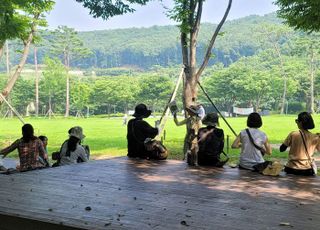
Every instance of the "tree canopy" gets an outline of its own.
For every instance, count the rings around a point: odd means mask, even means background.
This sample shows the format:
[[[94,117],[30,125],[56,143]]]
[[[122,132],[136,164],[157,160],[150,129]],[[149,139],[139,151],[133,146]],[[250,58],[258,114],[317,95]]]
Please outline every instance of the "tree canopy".
[[[288,25],[295,28],[295,29],[299,29],[310,32],[316,31],[320,31],[320,1],[318,0],[276,0],[275,4],[281,8],[278,12],[279,16],[284,19]]]
[[[106,20],[114,16],[121,15],[127,13],[131,13],[135,11],[135,10],[130,4],[136,4],[143,5],[152,0],[129,0],[125,1],[117,0],[116,1],[112,0],[75,0],[78,2],[83,4],[83,6],[90,9],[90,14],[92,14],[94,18],[100,17]],[[129,4],[126,3],[127,1]]]
[[[35,23],[34,21],[35,17],[37,20],[36,25],[45,25],[46,21],[42,19],[44,17],[43,13],[51,10],[55,1],[47,0],[2,0],[0,6],[0,48],[7,39],[14,39],[18,38],[23,40],[27,39],[30,32],[31,24]]]

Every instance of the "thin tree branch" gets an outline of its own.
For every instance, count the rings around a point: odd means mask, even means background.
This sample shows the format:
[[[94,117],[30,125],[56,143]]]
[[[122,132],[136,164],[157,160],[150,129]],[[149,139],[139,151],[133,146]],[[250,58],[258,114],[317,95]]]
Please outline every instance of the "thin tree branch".
[[[5,97],[9,95],[22,70],[28,56],[29,50],[30,45],[33,39],[37,24],[36,22],[37,20],[40,16],[40,14],[36,14],[33,19],[34,19],[32,24],[31,26],[31,30],[27,39],[22,42],[25,44],[25,45],[22,57],[14,73],[7,83],[7,84],[3,91],[2,90],[2,95]],[[3,101],[0,97],[0,105]]]
[[[216,39],[218,35],[220,30],[225,22],[231,8],[232,2],[232,0],[229,0],[229,2],[224,15],[217,27],[211,39],[208,47],[207,50],[205,57],[202,64],[197,72],[196,77],[197,81],[198,81],[202,73],[207,65],[211,55],[212,49],[213,46]]]
[[[183,65],[186,67],[189,66],[188,53],[188,51],[187,32],[182,28],[180,37],[181,47],[182,51]],[[182,22],[182,27],[185,25],[187,24],[187,20],[189,19],[184,18]],[[185,0],[183,3],[183,9],[187,9],[187,1]],[[186,68],[185,69],[185,71],[189,71]]]
[[[198,8],[196,17],[193,29],[194,34],[195,32],[195,37],[198,37],[198,34],[200,26],[201,19],[202,13],[203,0],[199,0],[198,3]]]

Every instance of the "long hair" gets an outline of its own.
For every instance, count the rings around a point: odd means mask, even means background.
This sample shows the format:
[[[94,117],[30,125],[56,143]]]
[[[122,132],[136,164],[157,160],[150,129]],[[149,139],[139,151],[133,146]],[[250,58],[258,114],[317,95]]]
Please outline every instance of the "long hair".
[[[70,156],[71,152],[75,151],[78,143],[79,143],[80,139],[77,138],[73,136],[70,136],[67,142],[67,149],[66,156]]]
[[[26,124],[22,126],[22,138],[25,143],[27,143],[36,138],[34,135],[34,130],[31,124]]]

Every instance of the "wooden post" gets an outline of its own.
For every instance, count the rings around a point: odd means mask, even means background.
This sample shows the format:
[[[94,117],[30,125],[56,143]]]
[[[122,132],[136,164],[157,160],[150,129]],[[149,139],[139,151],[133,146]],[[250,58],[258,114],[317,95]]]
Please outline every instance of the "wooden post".
[[[229,145],[230,141],[229,143],[230,139],[230,137],[231,136],[227,135],[227,154],[229,154]]]

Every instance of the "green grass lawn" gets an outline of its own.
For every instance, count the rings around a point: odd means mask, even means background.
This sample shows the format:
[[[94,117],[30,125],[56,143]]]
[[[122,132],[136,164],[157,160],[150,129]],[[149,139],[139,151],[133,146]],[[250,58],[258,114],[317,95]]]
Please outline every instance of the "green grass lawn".
[[[90,145],[92,156],[95,158],[100,157],[125,156],[127,152],[126,149],[126,126],[122,126],[122,118],[92,118],[84,119],[68,118],[70,119],[58,118],[49,119],[45,118],[27,118],[24,120],[34,126],[36,135],[46,135],[49,139],[49,143],[48,147],[49,153],[59,150],[61,145],[68,137],[67,131],[73,126],[79,125],[83,128],[86,136],[84,143]],[[271,143],[280,143],[285,139],[289,132],[297,129],[295,122],[296,116],[287,116],[274,115],[263,117],[263,127],[261,128],[268,136]],[[176,127],[171,119],[166,126],[166,138],[164,142],[170,152],[170,158],[175,159],[181,159],[182,155],[181,151],[185,132],[185,127]],[[21,136],[21,122],[15,118],[13,119],[0,119],[0,148],[5,147]],[[246,117],[241,117],[237,118],[226,118],[237,133],[246,127]],[[230,146],[235,137],[221,118],[220,123],[225,132],[226,137],[229,136]],[[287,158],[287,153],[281,153],[277,150],[274,150],[271,159],[278,158]],[[237,159],[239,154],[239,150],[229,149],[229,153],[233,161]],[[320,115],[314,115],[316,126],[314,132],[319,132],[320,129],[317,126],[320,121]],[[154,118],[147,119],[150,124],[154,124]],[[17,156],[17,152],[10,154],[13,156]]]

